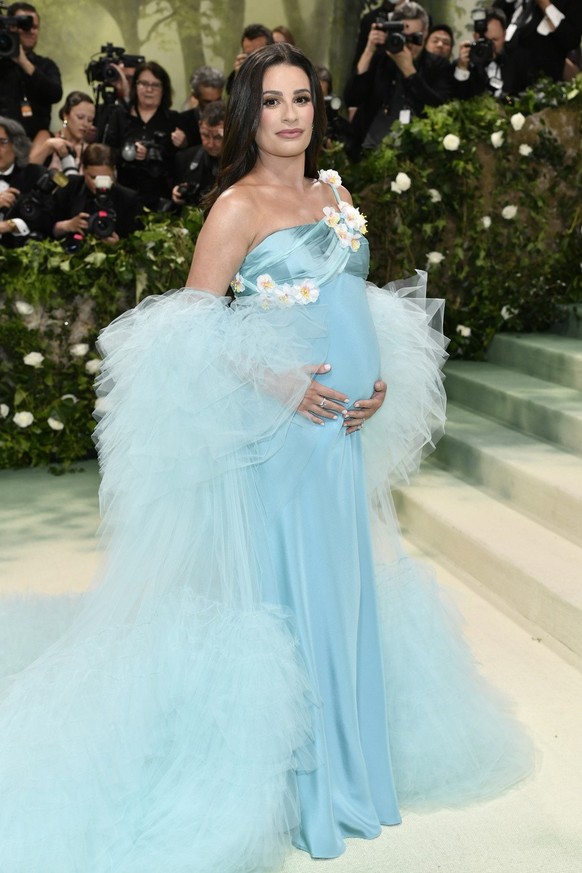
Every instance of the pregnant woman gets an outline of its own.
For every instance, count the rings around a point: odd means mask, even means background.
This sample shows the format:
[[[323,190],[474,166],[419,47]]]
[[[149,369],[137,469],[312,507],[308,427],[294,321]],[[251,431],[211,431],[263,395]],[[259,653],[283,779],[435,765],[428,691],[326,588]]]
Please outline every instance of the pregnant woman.
[[[372,838],[400,820],[400,808],[458,804],[498,793],[531,771],[531,748],[504,701],[480,678],[448,608],[427,571],[403,555],[388,485],[407,477],[445,420],[441,373],[444,343],[438,329],[439,304],[423,297],[423,275],[380,289],[365,283],[369,259],[364,220],[334,171],[317,172],[317,154],[326,129],[323,99],[313,67],[299,50],[281,43],[250,54],[235,78],[226,121],[223,163],[185,289],[145,301],[102,332],[101,418],[98,429],[106,551],[103,573],[67,632],[10,683],[0,710],[0,870],[17,873],[252,873],[278,869],[292,844],[322,859],[342,854],[346,837]]]

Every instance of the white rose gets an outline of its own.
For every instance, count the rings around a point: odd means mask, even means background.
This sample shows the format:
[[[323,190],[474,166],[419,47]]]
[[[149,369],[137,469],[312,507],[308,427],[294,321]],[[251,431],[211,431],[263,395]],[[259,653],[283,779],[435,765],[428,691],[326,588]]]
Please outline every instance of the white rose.
[[[91,375],[98,373],[101,368],[102,363],[100,359],[91,359],[86,362],[85,367],[86,372]]]
[[[515,131],[520,131],[525,123],[525,116],[519,112],[512,115],[510,119],[511,125]]]
[[[64,424],[60,421],[51,417],[47,419],[48,426],[55,431],[60,431],[64,429]]]
[[[89,345],[85,343],[78,343],[70,346],[70,352],[72,356],[77,357],[83,357],[89,350]]]
[[[41,353],[37,352],[31,352],[23,357],[23,361],[25,365],[37,368],[41,367],[44,357]]]
[[[436,251],[432,251],[427,254],[427,261],[429,265],[438,265],[443,261],[445,256],[440,252]]]
[[[514,219],[517,213],[517,207],[514,205],[508,205],[503,208],[501,213],[503,218],[507,220],[511,220]]]
[[[467,326],[459,324],[458,326],[457,324],[456,332],[463,337],[470,337],[471,335],[471,328]]]
[[[15,301],[15,308],[19,314],[25,316],[33,314],[34,310],[33,306],[23,301]]]
[[[411,186],[411,179],[407,174],[403,172],[399,172],[396,177],[395,181],[402,192],[407,191]]]
[[[533,150],[532,147],[527,144],[523,143],[519,146],[519,154],[523,156],[530,156]]]
[[[447,134],[442,141],[443,147],[447,150],[451,151],[455,151],[459,149],[460,143],[460,138],[453,134]]]
[[[507,306],[503,306],[501,310],[501,315],[504,320],[507,320],[516,314],[516,310],[512,309],[512,308]]]
[[[3,403],[1,404],[0,405],[0,418],[6,418],[8,415],[10,410],[8,405],[7,405]]]
[[[430,198],[433,203],[436,203],[442,201],[442,197],[440,193],[437,189],[432,188],[427,190]]]
[[[496,148],[500,148],[504,141],[504,133],[501,131],[495,131],[490,137],[492,145]]]
[[[393,193],[402,194],[402,190],[395,181],[391,181],[391,189]]]
[[[27,411],[17,412],[13,417],[13,421],[18,427],[25,428],[31,425],[34,421],[34,417],[31,412]]]
[[[483,228],[487,229],[490,228],[492,222],[490,217],[488,216],[483,216],[481,220],[481,225],[482,223]]]

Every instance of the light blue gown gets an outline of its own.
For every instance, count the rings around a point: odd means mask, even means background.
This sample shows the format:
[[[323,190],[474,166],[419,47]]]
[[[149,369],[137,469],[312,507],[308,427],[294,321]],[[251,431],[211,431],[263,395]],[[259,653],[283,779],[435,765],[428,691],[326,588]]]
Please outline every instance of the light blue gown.
[[[443,599],[429,573],[403,555],[389,495],[390,483],[407,478],[442,427],[445,402],[439,369],[444,357],[438,302],[424,300],[424,275],[379,289],[366,283],[368,251],[364,238],[347,246],[332,223],[322,221],[272,232],[242,264],[233,305],[191,288],[148,300],[104,330],[98,444],[102,473],[104,568],[64,634],[30,663],[34,645],[17,652],[22,670],[9,676],[0,706],[0,873],[252,873],[279,869],[292,843],[323,859],[342,853],[346,836],[372,838],[400,820],[399,806],[431,808],[492,796],[530,773],[533,751],[507,705],[481,678],[464,643],[453,607]],[[326,361],[332,368],[317,380],[348,394],[351,403],[370,396],[379,376],[389,382],[387,402],[362,431],[347,436],[340,419],[316,426],[295,412],[315,366]],[[43,603],[47,621],[59,610]]]

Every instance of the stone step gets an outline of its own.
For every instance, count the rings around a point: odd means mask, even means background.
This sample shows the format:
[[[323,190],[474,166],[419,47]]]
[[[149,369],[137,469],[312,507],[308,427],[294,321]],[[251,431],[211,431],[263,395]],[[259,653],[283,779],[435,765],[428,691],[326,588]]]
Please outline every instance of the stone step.
[[[497,500],[478,488],[467,484],[449,473],[438,469],[426,468],[413,484],[395,492],[395,503],[406,535],[422,548],[439,551],[450,564],[471,575],[497,595],[520,614],[540,627],[579,657],[582,651],[582,548]]]
[[[582,392],[582,338],[571,338],[548,334],[506,334],[495,335],[487,353],[487,361],[500,366],[518,370],[532,376],[577,390]]]
[[[446,389],[449,400],[469,409],[556,444],[576,454],[582,455],[582,392],[486,362],[453,361],[446,365]]]
[[[440,442],[433,457],[434,461],[469,482],[479,485],[502,501],[513,504],[516,508],[574,542],[582,546],[582,460],[577,456],[474,413],[453,403],[448,404],[446,434]]]

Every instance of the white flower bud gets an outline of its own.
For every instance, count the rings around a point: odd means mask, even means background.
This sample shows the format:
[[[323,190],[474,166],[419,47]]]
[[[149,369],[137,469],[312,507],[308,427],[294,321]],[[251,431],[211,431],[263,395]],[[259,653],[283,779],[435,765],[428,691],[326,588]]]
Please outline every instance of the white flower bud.
[[[427,190],[430,198],[433,203],[441,202],[442,201],[442,197],[440,193],[437,189],[432,188]]]
[[[83,357],[89,350],[89,345],[85,343],[78,343],[70,346],[70,352],[73,357]]]
[[[25,365],[37,368],[41,367],[44,360],[44,356],[38,352],[31,352],[23,357],[23,361]]]
[[[16,301],[14,305],[15,305],[16,311],[21,315],[25,316],[33,314],[34,310],[33,306],[23,301]]]
[[[511,220],[514,219],[517,213],[517,207],[514,205],[508,205],[503,208],[501,213],[503,218],[507,220]]]
[[[440,264],[444,259],[444,255],[440,252],[436,251],[432,251],[427,254],[427,261],[430,266]]]
[[[519,112],[512,115],[510,119],[511,125],[515,131],[520,131],[525,123],[525,116]]]
[[[491,225],[492,222],[490,216],[483,216],[481,220],[481,223],[484,229],[489,229]]]
[[[460,138],[453,134],[447,134],[442,141],[443,147],[447,150],[451,151],[455,151],[459,149],[460,143]]]
[[[99,359],[95,358],[87,361],[85,365],[85,370],[88,374],[93,375],[99,372],[103,362]]]
[[[64,424],[60,421],[54,418],[50,417],[46,420],[50,428],[55,431],[60,431],[64,429]]]
[[[521,143],[519,147],[519,154],[523,156],[527,157],[531,154],[533,150],[532,147],[525,143]]]
[[[13,421],[18,427],[25,428],[31,425],[34,421],[34,417],[31,412],[27,411],[22,411],[15,414],[12,419]]]
[[[411,180],[409,176],[403,172],[399,172],[396,177],[395,181],[402,192],[407,191],[411,186]]]
[[[491,134],[491,142],[494,148],[500,148],[504,141],[504,133],[498,130]]]
[[[0,405],[0,418],[6,418],[8,415],[10,410],[8,405],[7,405],[3,403],[1,404]]]
[[[471,336],[471,328],[467,326],[459,324],[460,325],[457,325],[456,331],[460,336],[465,337],[467,338]]]

